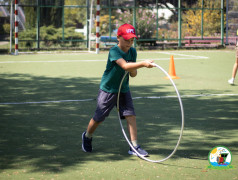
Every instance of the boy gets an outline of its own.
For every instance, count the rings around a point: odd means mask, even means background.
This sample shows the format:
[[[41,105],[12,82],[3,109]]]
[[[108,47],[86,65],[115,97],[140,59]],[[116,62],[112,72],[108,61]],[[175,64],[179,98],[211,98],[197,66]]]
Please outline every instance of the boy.
[[[131,47],[135,38],[138,39],[135,33],[135,30],[133,26],[129,24],[125,24],[120,26],[117,33],[118,44],[110,49],[108,57],[107,65],[101,80],[100,87],[97,100],[97,107],[95,113],[93,117],[90,121],[88,125],[87,130],[82,135],[82,147],[83,151],[88,152],[92,152],[92,135],[100,123],[104,121],[105,117],[107,117],[112,109],[117,103],[117,97],[120,83],[122,78],[126,71],[130,72],[125,79],[121,88],[120,101],[120,113],[121,117],[127,119],[127,124],[128,130],[132,144],[139,153],[143,156],[147,156],[149,154],[137,144],[137,133],[136,118],[133,105],[132,99],[129,88],[129,75],[134,78],[137,74],[137,69],[143,67],[151,68],[154,67],[152,63],[154,61],[146,61],[136,62],[137,54],[136,50]],[[132,155],[136,155],[136,153],[131,149],[127,152]]]

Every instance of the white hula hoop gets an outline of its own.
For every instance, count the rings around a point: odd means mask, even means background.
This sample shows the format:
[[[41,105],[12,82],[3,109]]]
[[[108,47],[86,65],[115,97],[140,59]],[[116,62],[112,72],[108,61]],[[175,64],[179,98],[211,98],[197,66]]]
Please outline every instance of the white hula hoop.
[[[154,63],[151,63],[158,68],[170,79],[171,83],[172,83],[177,95],[179,101],[181,112],[181,120],[182,118],[181,126],[180,135],[176,145],[174,149],[171,154],[166,157],[166,158],[159,160],[152,160],[145,157],[140,154],[139,153],[133,146],[127,136],[123,127],[122,122],[120,117],[119,106],[119,102],[121,87],[123,82],[125,78],[128,73],[129,72],[126,72],[121,81],[119,88],[117,99],[117,106],[118,116],[122,132],[125,138],[129,145],[139,157],[147,161],[155,163],[159,163],[167,160],[174,155],[181,141],[182,136],[184,127],[184,113],[182,101],[179,93],[175,84],[170,76],[163,68],[158,65]]]

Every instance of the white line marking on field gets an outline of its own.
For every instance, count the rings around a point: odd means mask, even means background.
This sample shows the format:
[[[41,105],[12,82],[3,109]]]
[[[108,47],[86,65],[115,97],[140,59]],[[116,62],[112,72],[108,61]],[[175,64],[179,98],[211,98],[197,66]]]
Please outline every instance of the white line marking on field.
[[[40,104],[55,103],[70,102],[86,102],[95,100],[97,99],[84,99],[80,100],[62,100],[50,101],[46,101],[30,102],[12,102],[0,103],[0,105],[12,105],[27,104]]]
[[[72,62],[70,63],[87,62],[106,62],[106,60],[55,60],[53,61],[4,61],[0,62],[0,64],[23,63],[67,63]],[[192,57],[194,56],[189,57],[189,56],[187,57],[176,57],[176,60],[180,60],[193,59],[208,59],[208,57],[196,56]],[[170,58],[145,58],[147,59],[138,58],[137,60],[141,61],[145,60],[149,60],[149,59],[153,60],[157,60],[166,61],[170,60]]]
[[[191,57],[181,58],[183,57],[179,58],[178,57],[174,58],[177,60],[181,60],[196,59],[208,59],[208,57]],[[171,59],[169,58],[147,58],[145,59],[137,59],[140,60],[163,60],[167,61]]]
[[[176,57],[176,59],[208,59],[209,57],[204,56],[190,55],[182,54],[171,52],[152,52],[155,53],[164,54],[173,55],[180,56],[191,57],[189,58],[180,58]]]
[[[103,62],[107,61],[106,59],[102,60],[97,59],[94,59],[90,60],[52,60],[46,61],[48,60],[42,61],[44,60],[40,61],[4,61],[0,62],[2,64],[19,63],[67,63],[74,62],[72,63],[81,62]],[[202,56],[190,55],[176,53],[170,52],[154,52],[152,53],[157,53],[171,55],[182,56],[180,57],[176,57],[176,60],[180,60],[195,59],[208,59],[209,57]],[[141,58],[136,59],[138,60],[150,60],[148,59],[155,60],[170,60],[169,56],[168,58],[147,58],[145,59]]]
[[[97,100],[95,99],[82,99],[80,100],[63,100],[47,101],[30,102],[10,102],[0,103],[0,105],[15,105],[32,104],[39,104],[56,103],[73,102],[87,102]],[[238,96],[238,94],[200,94],[198,95],[181,95],[181,98],[188,98],[203,97],[207,97],[220,96],[218,97],[225,96]],[[154,99],[171,98],[177,98],[177,96],[149,96],[147,97],[134,97],[133,99]]]
[[[96,54],[96,52],[92,51],[60,51],[62,52],[56,51],[40,51],[38,52],[19,52],[19,54],[24,54],[22,55],[27,54],[33,54],[33,55],[37,54],[35,55],[39,54],[54,55],[63,55],[61,54],[66,55],[73,55],[77,54],[75,55],[82,54],[87,54],[91,53]]]
[[[238,94],[200,94],[198,95],[181,95],[181,98],[187,98],[200,97],[204,97],[219,96],[238,96]],[[135,97],[132,99],[155,99],[170,98],[177,98],[177,96],[150,96],[148,97]]]
[[[107,60],[56,60],[52,61],[4,61],[0,62],[1,63],[61,63],[76,62],[95,62],[99,61],[98,62],[102,61],[104,62]]]

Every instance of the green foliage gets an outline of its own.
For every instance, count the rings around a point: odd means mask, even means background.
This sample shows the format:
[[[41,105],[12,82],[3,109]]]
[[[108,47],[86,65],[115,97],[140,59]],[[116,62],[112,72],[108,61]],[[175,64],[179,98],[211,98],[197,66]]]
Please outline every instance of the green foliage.
[[[159,38],[161,39],[165,38],[163,39],[174,39],[178,38],[178,22],[173,22],[169,24],[168,23],[167,27],[163,27],[163,25],[160,29],[159,27]]]
[[[66,27],[73,26],[77,28],[83,28],[84,25],[86,25],[87,21],[86,22],[87,14],[87,8],[83,7],[79,8],[69,7],[65,7],[64,10],[64,17],[65,21],[64,22]],[[65,0],[65,5],[67,6],[74,5],[72,6],[79,5],[86,5],[86,1],[84,0]]]
[[[137,21],[136,26],[138,35],[140,38],[147,39],[152,38],[153,35],[155,30],[156,30],[156,17],[154,13],[149,10],[144,10],[140,9],[137,13]]]
[[[10,24],[0,24],[0,34],[2,35],[6,35],[10,33]]]
[[[10,24],[3,24],[3,29],[5,34],[9,34],[10,32]]]
[[[64,29],[64,38],[63,40],[62,32],[62,28],[56,28],[53,26],[44,26],[40,28],[40,40],[43,41],[43,45],[47,46],[48,47],[54,45],[54,46],[61,43],[64,40],[69,40],[67,41],[76,40],[81,40],[85,37],[82,34],[78,33],[75,32],[73,27],[67,28]],[[27,40],[21,45],[31,49],[33,45],[33,43],[36,39],[36,29],[29,29],[31,30],[26,30],[22,32],[19,33],[19,39],[22,40]],[[70,43],[68,42],[64,42],[64,44]],[[71,44],[75,45],[75,43],[73,43]]]
[[[44,41],[55,41],[60,40],[57,32],[57,28],[54,28],[52,25],[47,27],[45,26],[41,27],[40,32],[40,39]]]
[[[35,29],[29,30],[30,29],[24,31],[19,33],[19,39],[22,40],[35,40],[36,36],[36,30]]]
[[[187,12],[186,10],[182,16],[183,18],[183,30],[185,35],[188,36],[201,36],[202,16],[202,10],[200,9],[196,9],[196,7],[202,7],[202,0],[200,0],[193,6],[191,7],[194,9],[189,9]],[[203,26],[204,36],[215,36],[215,35],[220,33],[221,31],[221,22],[220,17],[221,19],[221,14],[220,10],[209,9],[205,9],[203,12]],[[218,6],[220,2],[216,1],[204,1],[204,8],[218,7]],[[224,20],[226,16],[224,13]]]

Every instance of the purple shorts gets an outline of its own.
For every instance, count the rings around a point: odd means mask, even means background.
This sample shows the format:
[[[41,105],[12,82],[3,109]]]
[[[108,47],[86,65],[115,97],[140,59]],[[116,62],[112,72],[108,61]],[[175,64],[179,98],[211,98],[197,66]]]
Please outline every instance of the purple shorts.
[[[109,114],[113,108],[113,107],[117,105],[117,99],[118,93],[109,93],[99,89],[99,91],[97,101],[97,106],[93,119],[98,122],[104,121],[105,119]],[[128,116],[135,115],[133,103],[130,91],[126,92],[128,93],[121,93],[120,95],[119,106],[120,106],[119,108],[121,119],[125,119],[125,116]]]

